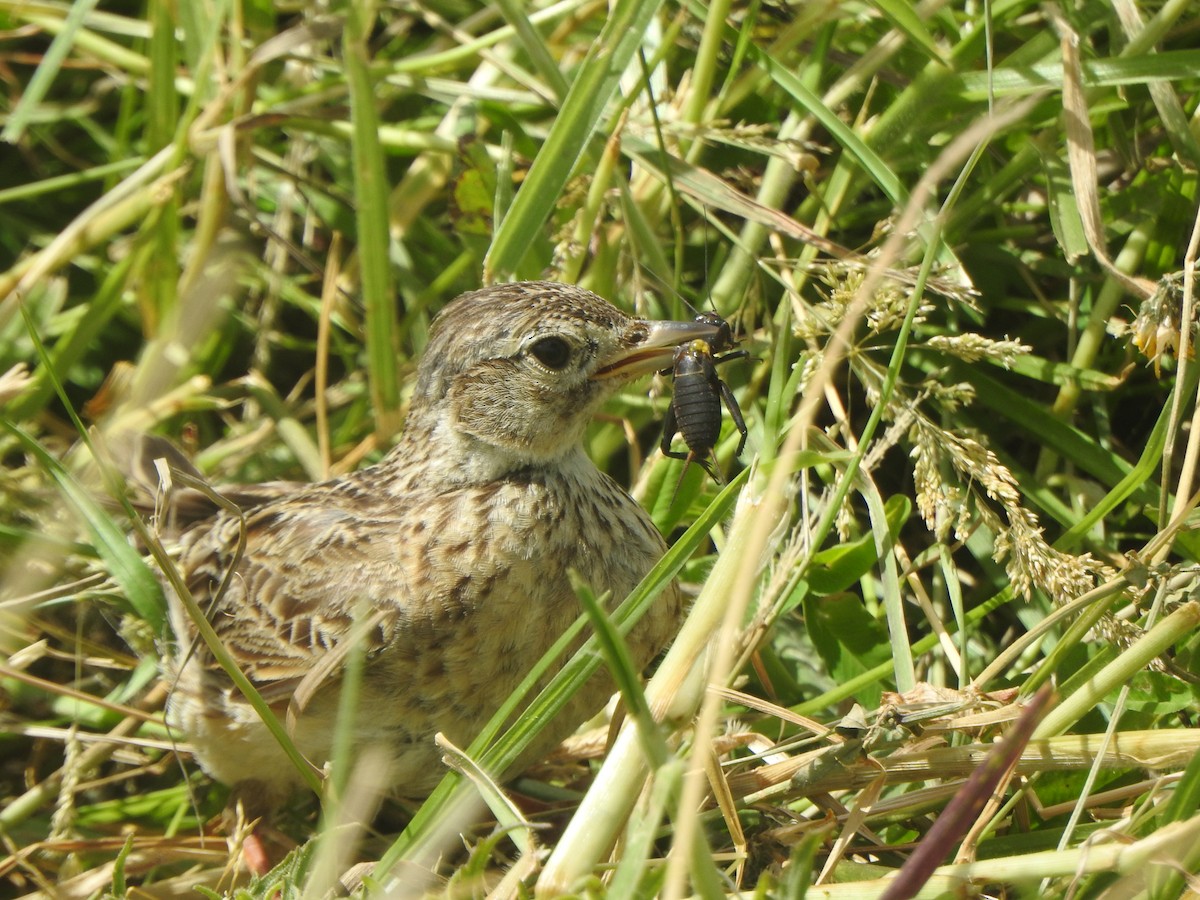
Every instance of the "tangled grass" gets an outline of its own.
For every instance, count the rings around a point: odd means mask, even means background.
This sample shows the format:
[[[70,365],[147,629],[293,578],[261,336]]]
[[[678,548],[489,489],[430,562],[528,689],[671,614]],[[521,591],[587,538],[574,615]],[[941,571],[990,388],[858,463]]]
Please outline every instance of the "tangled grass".
[[[0,613],[3,617],[0,870],[6,896],[165,896],[194,887],[232,896],[323,897],[340,883],[368,895],[827,896],[965,893],[1172,898],[1199,888],[1200,820],[1196,567],[1195,289],[1200,29],[1186,2],[972,3],[540,3],[144,4],[0,0],[4,165],[0,170]],[[296,849],[267,877],[252,881],[239,869],[238,830],[215,827],[224,800],[162,723],[162,600],[110,467],[116,435],[155,431],[180,443],[214,484],[328,476],[380,455],[402,426],[411,376],[432,316],[449,297],[485,282],[536,276],[579,283],[638,313],[664,317],[711,306],[732,321],[753,361],[723,367],[751,427],[749,452],[738,462],[731,427],[717,448],[727,488],[656,453],[668,382],[622,395],[588,437],[592,458],[632,488],[674,545],[657,574],[678,573],[697,598],[682,632],[645,687],[617,666],[630,722],[609,746],[600,722],[513,786],[494,786],[485,773],[539,722],[536,707],[493,744],[446,751],[456,770],[418,810],[378,803],[368,759],[333,767],[341,792],[297,799],[276,825]],[[578,683],[578,667],[566,670],[548,704]]]

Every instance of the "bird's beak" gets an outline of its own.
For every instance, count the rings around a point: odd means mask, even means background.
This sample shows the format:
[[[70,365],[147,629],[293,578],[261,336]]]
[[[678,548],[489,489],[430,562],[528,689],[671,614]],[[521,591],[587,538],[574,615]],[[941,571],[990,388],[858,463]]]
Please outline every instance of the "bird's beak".
[[[672,364],[677,346],[696,339],[707,339],[717,336],[721,326],[705,321],[642,321],[637,323],[638,329],[627,344],[619,349],[597,369],[591,378],[599,380],[615,378],[623,380],[630,380],[640,375],[660,370]]]

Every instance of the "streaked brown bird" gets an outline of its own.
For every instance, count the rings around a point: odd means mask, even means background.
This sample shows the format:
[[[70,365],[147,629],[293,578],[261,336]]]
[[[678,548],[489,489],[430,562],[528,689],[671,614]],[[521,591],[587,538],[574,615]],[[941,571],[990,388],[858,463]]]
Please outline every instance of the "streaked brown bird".
[[[631,318],[591,292],[555,282],[498,285],[460,296],[437,316],[418,373],[405,430],[399,444],[377,465],[321,483],[237,492],[243,516],[224,511],[192,526],[183,536],[179,572],[228,651],[281,718],[300,689],[306,696],[292,730],[297,747],[319,768],[329,759],[339,699],[339,667],[356,621],[370,620],[354,747],[377,745],[388,751],[396,794],[425,796],[445,773],[433,737],[438,731],[465,747],[538,659],[581,612],[567,572],[576,571],[596,590],[622,600],[666,549],[662,538],[638,503],[586,457],[581,440],[590,418],[607,398],[635,377],[669,365],[678,343],[713,334],[713,326],[695,322],[654,322]],[[195,634],[193,623],[168,587],[176,640],[168,718],[188,738],[204,771],[250,798],[263,811],[281,801],[302,782],[262,722]],[[670,638],[683,610],[680,594],[673,584],[627,638],[638,665],[644,665]],[[609,680],[595,676],[547,729],[524,762],[532,763],[599,709],[612,688]]]

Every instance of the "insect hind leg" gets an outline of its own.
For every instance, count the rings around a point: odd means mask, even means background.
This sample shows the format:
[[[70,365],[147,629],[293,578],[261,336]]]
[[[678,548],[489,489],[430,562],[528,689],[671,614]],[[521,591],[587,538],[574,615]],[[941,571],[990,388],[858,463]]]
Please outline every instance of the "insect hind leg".
[[[744,451],[748,436],[748,430],[738,403],[730,387],[723,381],[719,381],[719,387],[720,395],[740,435],[740,440],[734,456],[739,458]]]
[[[668,404],[664,418],[662,436],[660,440],[660,450],[664,456],[684,460],[688,459],[690,452],[674,451],[671,448],[674,438],[678,432],[677,417],[673,402]]]

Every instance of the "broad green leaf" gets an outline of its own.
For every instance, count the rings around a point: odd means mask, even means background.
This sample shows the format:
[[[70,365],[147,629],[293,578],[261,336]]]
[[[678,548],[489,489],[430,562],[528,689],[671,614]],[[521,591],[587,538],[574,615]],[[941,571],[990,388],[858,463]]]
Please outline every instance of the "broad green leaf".
[[[849,594],[822,596],[810,594],[804,604],[806,628],[830,675],[838,682],[845,682],[870,670],[876,666],[891,665],[890,643],[887,628],[867,611],[860,597]],[[880,688],[876,686],[865,686],[854,696],[865,705],[872,708],[878,704]]]
[[[855,540],[832,547],[814,554],[805,577],[816,595],[834,594],[845,590],[865,576],[878,562],[879,558],[876,549],[876,539],[874,533],[868,533]],[[888,533],[892,540],[897,537],[901,528],[911,515],[912,504],[908,497],[893,494],[885,503]]]

